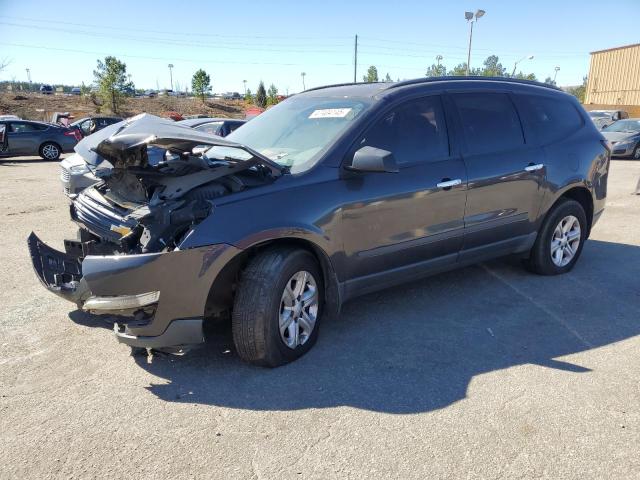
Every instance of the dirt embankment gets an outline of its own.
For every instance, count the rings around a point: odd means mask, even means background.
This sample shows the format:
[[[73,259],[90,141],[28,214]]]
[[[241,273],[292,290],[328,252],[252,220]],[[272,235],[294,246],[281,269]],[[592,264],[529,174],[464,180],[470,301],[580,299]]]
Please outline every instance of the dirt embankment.
[[[97,114],[113,114],[106,107],[97,105],[89,96],[46,95],[36,93],[22,93],[0,93],[0,114],[9,114],[16,115],[24,119],[49,121],[53,112],[69,112],[76,118]],[[176,112],[184,116],[200,114],[215,117],[244,118],[246,105],[243,101],[213,100],[208,98],[204,104],[197,98],[157,97],[159,98],[127,98],[121,110],[117,115],[126,117],[145,112],[160,116],[166,116],[167,112]]]

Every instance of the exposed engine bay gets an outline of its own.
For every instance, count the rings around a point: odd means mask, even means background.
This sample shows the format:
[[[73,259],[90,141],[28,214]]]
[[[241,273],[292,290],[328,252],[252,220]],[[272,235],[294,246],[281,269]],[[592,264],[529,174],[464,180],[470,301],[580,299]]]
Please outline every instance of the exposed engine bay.
[[[247,147],[196,131],[150,115],[143,114],[127,121],[109,127],[83,140],[76,149],[102,181],[80,193],[71,205],[71,218],[80,228],[78,241],[65,241],[66,252],[79,256],[148,253],[174,250],[188,231],[211,213],[214,199],[271,182],[282,173],[283,168]],[[219,146],[242,150],[245,155],[243,160],[223,155],[210,157],[201,153],[193,155],[192,148],[203,145]],[[166,149],[164,159],[154,164],[149,163],[147,148],[152,145]]]

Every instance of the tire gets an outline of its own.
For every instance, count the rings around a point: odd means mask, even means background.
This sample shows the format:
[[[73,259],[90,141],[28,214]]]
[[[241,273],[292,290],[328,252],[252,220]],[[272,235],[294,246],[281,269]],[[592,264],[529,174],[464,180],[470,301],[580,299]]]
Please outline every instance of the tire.
[[[252,259],[242,273],[238,290],[235,297],[232,315],[232,333],[235,346],[239,356],[245,361],[259,366],[276,367],[290,362],[302,356],[312,348],[317,339],[323,304],[324,288],[322,276],[314,256],[306,250],[287,247],[277,247],[266,250]],[[307,272],[315,283],[316,294],[315,320],[309,334],[304,334],[303,324],[296,321],[290,321],[288,330],[281,334],[280,327],[281,316],[286,316],[283,307],[285,287],[299,284],[291,281],[301,272]],[[285,307],[293,318],[305,310],[308,321],[311,307],[306,307],[301,310],[294,307]],[[303,292],[309,295],[312,291],[308,275],[303,288],[310,287]],[[295,333],[295,341],[289,333],[292,329]],[[285,341],[295,343],[294,347],[286,345]],[[308,322],[303,323],[308,326]]]
[[[61,153],[61,148],[56,143],[52,142],[45,142],[40,146],[39,150],[39,154],[42,159],[54,161],[59,160]]]
[[[535,243],[530,252],[529,258],[525,261],[525,265],[530,271],[542,275],[557,275],[569,272],[574,266],[579,258],[586,239],[588,226],[585,212],[581,204],[574,200],[568,199],[561,199],[548,213],[539,232]],[[567,233],[558,232],[557,228],[563,226],[568,227],[570,222],[575,228],[576,222],[568,219],[572,218],[577,221],[579,228],[579,236],[574,227]],[[552,258],[552,247],[555,253],[555,259]],[[568,257],[572,251],[572,257]],[[579,243],[575,242],[576,238]]]
[[[640,160],[640,142],[635,148],[632,154],[631,158],[635,160]]]

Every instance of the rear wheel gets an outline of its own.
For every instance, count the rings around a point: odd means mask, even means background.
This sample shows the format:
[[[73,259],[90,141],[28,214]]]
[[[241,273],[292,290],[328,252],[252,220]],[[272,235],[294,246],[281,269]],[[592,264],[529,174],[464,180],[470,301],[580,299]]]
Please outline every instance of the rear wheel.
[[[42,159],[49,160],[58,160],[60,156],[61,152],[60,147],[56,144],[52,142],[46,142],[40,146],[39,153]]]
[[[232,319],[233,340],[239,355],[245,361],[262,366],[275,367],[295,360],[311,349],[317,339],[324,289],[321,273],[314,256],[306,250],[284,247],[277,247],[263,252],[252,260],[243,272],[238,290],[234,300]]]
[[[526,265],[531,271],[543,275],[556,275],[565,273],[571,270],[580,256],[586,236],[588,226],[585,212],[581,204],[574,200],[566,199],[555,205],[548,214],[539,232],[535,243],[530,253],[530,258],[526,261]]]
[[[633,152],[632,157],[635,160],[640,160],[640,142],[635,148]]]

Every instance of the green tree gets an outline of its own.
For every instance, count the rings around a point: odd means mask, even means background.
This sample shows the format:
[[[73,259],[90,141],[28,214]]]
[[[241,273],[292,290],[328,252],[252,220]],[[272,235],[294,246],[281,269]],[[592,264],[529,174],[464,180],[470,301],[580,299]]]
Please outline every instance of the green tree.
[[[252,103],[253,99],[252,93],[250,89],[246,89],[246,94],[245,92],[244,98],[245,102],[250,103]]]
[[[495,55],[490,55],[483,63],[484,67],[481,71],[481,76],[502,77],[507,76],[507,69],[503,67],[499,61],[499,57]]]
[[[192,78],[192,90],[198,97],[199,95],[204,104],[206,95],[211,91],[211,87],[210,76],[202,69],[197,70]]]
[[[385,78],[384,82],[387,83],[392,83],[393,81],[388,72],[385,77]]]
[[[367,71],[367,75],[363,76],[363,82],[370,83],[379,81],[377,68],[373,65],[369,67]]]
[[[569,87],[565,90],[569,93],[577,98],[581,102],[579,103],[584,103],[585,99],[586,90],[588,77],[583,77],[583,81],[582,85]]]
[[[453,76],[465,76],[466,74],[467,66],[466,62],[463,62],[454,67],[453,69],[448,71],[448,75]]]
[[[97,60],[97,68],[94,72],[94,80],[99,89],[99,93],[104,103],[111,105],[111,112],[118,113],[119,106],[122,104],[126,91],[130,91],[134,88],[133,83],[127,75],[125,63],[112,56],[106,56],[104,62]]]
[[[256,105],[260,107],[265,108],[267,103],[267,97],[266,92],[263,81],[260,81],[255,97],[255,101]]]
[[[535,81],[537,80],[536,74],[532,73],[526,74],[520,71],[512,78],[521,79]]]
[[[429,66],[425,75],[428,77],[439,77],[444,76],[448,73],[446,73],[446,68],[444,64],[432,64],[430,67]]]
[[[555,83],[551,77],[549,76],[545,78],[544,83],[547,84],[551,85],[555,85]]]
[[[273,84],[271,84],[268,90],[267,95],[267,105],[274,105],[278,103],[278,91],[277,87]]]

